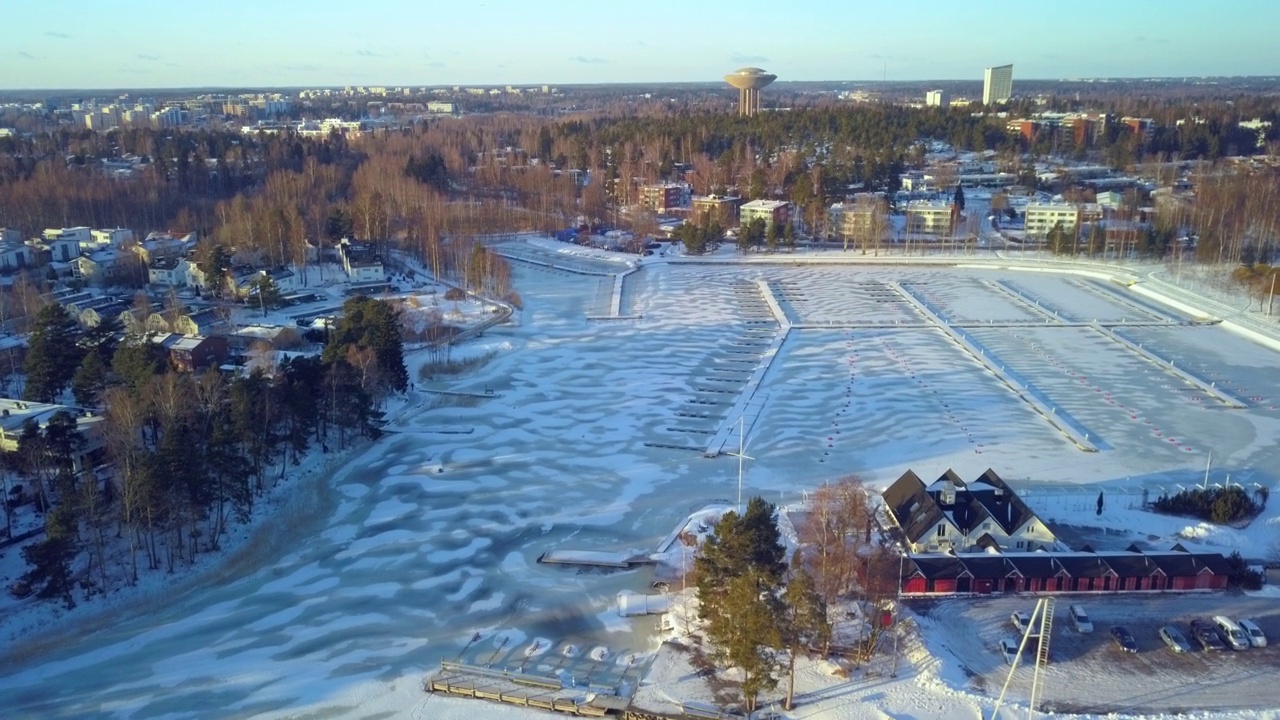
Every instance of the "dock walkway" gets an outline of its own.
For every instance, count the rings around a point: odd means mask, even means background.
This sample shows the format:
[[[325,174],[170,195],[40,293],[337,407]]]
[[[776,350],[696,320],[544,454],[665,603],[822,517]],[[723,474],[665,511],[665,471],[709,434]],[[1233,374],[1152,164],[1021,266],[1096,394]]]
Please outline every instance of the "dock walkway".
[[[599,692],[597,688],[566,686],[560,677],[495,669],[454,662],[442,662],[440,670],[423,681],[423,690],[433,693],[440,692],[453,695],[494,701],[512,705],[556,712],[582,717],[599,717],[624,712],[630,704],[629,698]]]

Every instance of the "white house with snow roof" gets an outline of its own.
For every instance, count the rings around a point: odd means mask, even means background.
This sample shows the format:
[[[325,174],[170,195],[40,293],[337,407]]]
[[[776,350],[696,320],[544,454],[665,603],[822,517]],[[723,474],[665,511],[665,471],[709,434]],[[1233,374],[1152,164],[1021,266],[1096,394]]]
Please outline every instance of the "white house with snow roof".
[[[1058,544],[1055,535],[993,470],[989,469],[975,480],[967,484],[950,469],[928,486],[909,470],[882,493],[889,515],[900,530],[912,553],[947,552],[987,552],[1054,550]]]

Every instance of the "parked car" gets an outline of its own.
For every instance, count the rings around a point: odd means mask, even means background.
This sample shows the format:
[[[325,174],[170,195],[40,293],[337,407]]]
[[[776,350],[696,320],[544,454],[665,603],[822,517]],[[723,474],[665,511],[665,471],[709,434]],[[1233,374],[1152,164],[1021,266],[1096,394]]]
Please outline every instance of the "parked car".
[[[1249,638],[1241,627],[1228,617],[1219,615],[1212,618],[1214,624],[1228,646],[1235,650],[1247,650],[1251,645]]]
[[[1028,626],[1031,626],[1031,616],[1025,612],[1018,611],[1013,613],[1010,617],[1010,621],[1014,628],[1019,632],[1020,636],[1026,634]],[[1032,636],[1037,636],[1039,633],[1037,628],[1032,628],[1031,633]]]
[[[1120,649],[1125,652],[1137,654],[1138,648],[1136,641],[1130,632],[1124,626],[1113,626],[1110,630],[1110,635]]]
[[[1071,604],[1068,610],[1069,617],[1076,630],[1081,633],[1092,633],[1094,629],[1093,625],[1082,606],[1078,604]]]
[[[1237,623],[1248,637],[1251,645],[1255,647],[1265,647],[1268,643],[1265,635],[1257,624],[1251,620],[1245,619],[1241,619]]]
[[[1016,659],[1018,652],[1019,642],[1008,639],[1002,639],[1000,642],[1000,650],[1007,664],[1012,665]]]
[[[1204,620],[1197,619],[1192,621],[1190,625],[1191,632],[1195,639],[1205,651],[1221,651],[1227,649],[1214,625]]]
[[[1167,625],[1160,628],[1158,633],[1162,641],[1172,650],[1176,653],[1186,653],[1191,651],[1191,646],[1185,635],[1175,626],[1171,625]]]

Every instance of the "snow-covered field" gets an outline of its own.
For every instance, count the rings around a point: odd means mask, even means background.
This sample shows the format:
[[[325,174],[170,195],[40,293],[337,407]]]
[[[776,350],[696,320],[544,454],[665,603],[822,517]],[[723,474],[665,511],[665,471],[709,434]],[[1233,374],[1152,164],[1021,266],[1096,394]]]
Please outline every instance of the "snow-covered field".
[[[84,635],[73,632],[37,650],[16,646],[0,662],[0,690],[6,717],[534,717],[536,713],[422,694],[420,678],[443,659],[580,668],[631,681],[657,647],[657,617],[619,618],[615,605],[618,591],[647,592],[648,571],[586,572],[535,564],[539,554],[555,548],[648,554],[694,510],[736,497],[737,459],[654,445],[703,447],[725,418],[745,377],[751,347],[777,329],[753,294],[756,280],[768,280],[792,323],[859,325],[793,329],[760,387],[765,407],[750,434],[745,491],[789,504],[821,481],[853,472],[883,484],[910,468],[926,478],[951,467],[969,478],[990,467],[1028,489],[1101,484],[1111,489],[1199,479],[1212,449],[1215,478],[1275,485],[1280,388],[1275,355],[1215,327],[1126,327],[1124,333],[1221,380],[1251,401],[1249,409],[1229,410],[1094,330],[1055,324],[993,283],[1005,281],[1090,320],[1137,320],[1140,312],[1067,276],[992,270],[694,265],[649,266],[628,277],[623,312],[643,318],[599,323],[587,319],[597,301],[599,278],[518,263],[514,275],[525,305],[519,326],[495,327],[474,343],[500,352],[474,374],[432,385],[487,397],[442,396],[436,405],[401,418],[393,432],[335,475],[331,491],[336,509],[319,530],[267,549],[216,586],[201,587],[154,610]],[[971,716],[982,701],[952,658],[919,652],[898,680],[834,689],[813,670],[807,678],[811,702],[793,717]],[[915,311],[892,284],[913,286],[1111,448],[1085,454]],[[1189,540],[1261,553],[1270,513],[1247,532],[1195,535]],[[1056,514],[1083,521],[1090,515],[1065,505]],[[1280,691],[1257,707],[1280,706]]]

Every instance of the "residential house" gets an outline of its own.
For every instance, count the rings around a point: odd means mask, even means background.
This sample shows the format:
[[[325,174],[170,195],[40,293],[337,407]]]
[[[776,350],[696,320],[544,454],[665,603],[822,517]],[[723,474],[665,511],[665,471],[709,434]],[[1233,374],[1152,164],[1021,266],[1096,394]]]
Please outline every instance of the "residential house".
[[[185,285],[207,292],[215,289],[218,279],[210,277],[206,269],[202,267],[198,261],[192,260],[187,260],[186,267],[187,276],[185,280]]]
[[[236,329],[227,336],[230,349],[236,352],[245,353],[255,346],[265,346],[275,350],[287,350],[297,346],[301,338],[296,328],[287,326],[257,325],[250,325]]]
[[[102,416],[83,408],[4,398],[0,398],[0,451],[13,452],[18,451],[24,426],[29,420],[43,429],[57,412],[65,412],[75,418],[77,427],[84,436],[85,441],[76,451],[75,466],[78,471],[92,466],[95,455],[104,446],[101,431]]]
[[[695,223],[702,224],[715,220],[723,230],[739,224],[739,207],[743,201],[738,197],[725,197],[713,195],[707,196],[695,196],[692,200],[691,218]]]
[[[300,285],[299,276],[288,268],[262,269],[239,268],[233,274],[232,281],[234,285],[236,296],[244,298],[252,294],[263,277],[270,278],[279,293],[290,293],[299,289]]]
[[[871,244],[877,244],[884,241],[889,227],[887,202],[881,197],[868,194],[857,197],[853,202],[836,202],[829,207],[827,220],[828,232],[833,236],[846,242],[867,242]]]
[[[87,244],[81,243],[81,251],[88,251],[110,247],[119,249],[134,240],[134,231],[124,228],[112,228],[110,229],[95,229],[90,231],[91,241]]]
[[[19,241],[5,240],[0,242],[0,272],[9,272],[37,266],[39,255],[36,249]]]
[[[80,254],[81,244],[92,244],[91,230],[87,227],[78,227],[74,228],[50,229],[44,230],[38,246],[50,253],[50,261],[62,263],[73,262]]]
[[[225,314],[216,308],[206,308],[186,314],[173,322],[173,330],[187,336],[210,336],[225,333],[229,326]]]
[[[383,265],[376,246],[372,244],[359,243],[345,238],[338,244],[344,270],[353,283],[380,283],[385,281],[385,275]]]
[[[911,235],[951,235],[955,226],[957,212],[955,206],[946,202],[912,201],[907,204],[906,211],[906,234]]]
[[[676,209],[684,206],[685,188],[681,185],[669,183],[650,185],[643,185],[640,190],[641,200],[641,205],[657,213],[665,213],[672,209]]]
[[[199,372],[210,367],[216,367],[225,362],[229,354],[227,338],[218,336],[212,337],[183,337],[171,346],[169,352],[169,364],[179,372]]]
[[[909,470],[881,494],[891,517],[912,552],[968,552],[988,550],[1018,551],[1056,548],[1057,540],[1052,532],[994,471],[989,469],[968,485],[950,470],[928,486]]]
[[[163,257],[155,260],[148,266],[148,282],[153,285],[160,285],[170,287],[186,287],[189,274],[189,263],[185,258],[177,257]]]
[[[754,200],[742,205],[739,210],[739,222],[744,228],[756,219],[760,219],[764,222],[766,230],[776,225],[782,228],[791,220],[791,203],[784,201]]]
[[[148,265],[162,258],[184,257],[196,246],[196,233],[190,233],[182,237],[175,237],[166,233],[151,233],[143,241],[131,245],[130,249],[141,258]]]
[[[1045,239],[1059,224],[1069,236],[1075,236],[1082,221],[1080,207],[1072,203],[1032,203],[1027,205],[1025,213],[1025,227],[1026,237],[1030,239]]]
[[[115,282],[124,272],[128,266],[122,251],[114,249],[104,249],[74,258],[73,273],[77,276],[87,281],[105,285]]]

